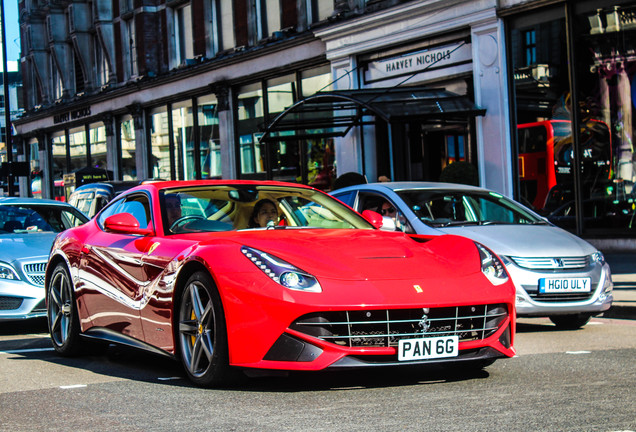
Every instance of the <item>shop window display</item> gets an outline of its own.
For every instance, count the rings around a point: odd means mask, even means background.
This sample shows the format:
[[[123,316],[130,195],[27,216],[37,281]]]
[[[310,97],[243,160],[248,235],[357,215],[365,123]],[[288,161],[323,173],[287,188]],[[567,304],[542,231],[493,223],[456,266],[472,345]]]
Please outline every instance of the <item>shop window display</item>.
[[[586,10],[586,3],[575,4],[570,14],[563,6],[546,9],[509,20],[516,108],[519,198],[555,223],[579,234],[588,236],[636,232],[633,186],[636,172],[634,168],[632,109],[634,102],[631,87],[636,71],[633,42],[636,38],[636,6],[620,6],[601,2]],[[572,49],[568,49],[568,36],[574,41]],[[574,67],[571,72],[567,66],[571,60]]]

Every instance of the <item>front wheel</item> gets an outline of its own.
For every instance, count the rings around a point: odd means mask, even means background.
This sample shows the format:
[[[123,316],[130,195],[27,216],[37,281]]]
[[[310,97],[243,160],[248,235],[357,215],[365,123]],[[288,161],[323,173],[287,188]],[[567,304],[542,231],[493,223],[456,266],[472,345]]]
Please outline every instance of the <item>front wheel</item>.
[[[60,354],[67,356],[71,356],[77,354],[80,348],[80,328],[76,305],[73,293],[70,275],[65,265],[60,262],[55,268],[50,279],[50,282],[47,288],[47,320],[51,339],[55,350]]]
[[[575,330],[580,328],[587,324],[593,315],[584,313],[578,313],[580,314],[558,315],[550,316],[549,319],[555,324],[557,328],[565,330]]]
[[[191,381],[203,387],[208,387],[231,382],[234,372],[230,369],[227,344],[227,335],[223,310],[220,297],[212,279],[207,273],[200,271],[195,273],[189,278],[181,295],[178,318],[178,343],[182,362],[186,372]]]

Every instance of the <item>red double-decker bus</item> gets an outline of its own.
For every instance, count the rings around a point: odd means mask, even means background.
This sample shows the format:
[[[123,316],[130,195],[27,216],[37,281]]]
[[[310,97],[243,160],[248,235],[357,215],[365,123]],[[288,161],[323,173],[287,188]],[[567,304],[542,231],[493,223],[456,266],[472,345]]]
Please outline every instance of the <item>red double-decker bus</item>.
[[[521,195],[536,208],[540,210],[544,208],[551,190],[558,186],[572,185],[573,145],[571,120],[548,120],[518,125],[519,163],[519,175],[521,186]],[[611,134],[605,122],[589,119],[579,131],[579,144],[581,148],[581,183],[591,190],[610,181],[612,176],[612,147]]]

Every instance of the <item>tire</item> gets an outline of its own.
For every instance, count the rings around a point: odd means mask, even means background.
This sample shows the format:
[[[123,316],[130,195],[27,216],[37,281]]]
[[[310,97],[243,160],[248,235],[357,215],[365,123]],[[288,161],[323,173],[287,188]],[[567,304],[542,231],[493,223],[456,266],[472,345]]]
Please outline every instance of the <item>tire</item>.
[[[226,325],[221,301],[212,279],[206,272],[198,271],[189,278],[180,296],[177,329],[177,340],[182,364],[190,380],[201,387],[209,387],[232,383],[235,379],[235,371],[229,367],[229,362]]]
[[[64,356],[72,356],[78,354],[80,350],[80,328],[76,302],[74,296],[69,273],[65,265],[60,262],[55,268],[51,276],[49,284],[47,288],[47,320],[51,339],[55,350],[60,354]]]
[[[550,316],[549,319],[555,324],[557,328],[565,330],[575,330],[580,328],[587,324],[593,315],[584,313],[578,313],[580,314],[560,315]]]

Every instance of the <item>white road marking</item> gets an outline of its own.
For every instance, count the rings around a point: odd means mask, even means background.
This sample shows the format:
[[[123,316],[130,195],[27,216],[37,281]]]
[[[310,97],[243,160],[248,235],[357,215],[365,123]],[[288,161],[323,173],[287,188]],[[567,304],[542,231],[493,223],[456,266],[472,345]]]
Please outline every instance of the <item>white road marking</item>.
[[[88,386],[85,384],[78,384],[74,385],[60,386],[61,389],[67,389],[84,388]]]
[[[32,349],[26,349],[14,350],[0,351],[0,353],[5,354],[19,354],[24,353],[39,352],[43,352],[54,351],[54,349],[52,348],[34,348]]]
[[[566,354],[572,354],[576,355],[581,354],[589,354],[592,352],[590,351],[567,351]]]

